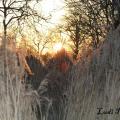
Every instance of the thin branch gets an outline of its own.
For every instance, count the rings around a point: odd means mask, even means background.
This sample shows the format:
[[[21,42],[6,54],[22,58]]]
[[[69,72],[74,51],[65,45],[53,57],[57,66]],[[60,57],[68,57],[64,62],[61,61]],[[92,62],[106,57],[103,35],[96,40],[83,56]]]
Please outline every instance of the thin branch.
[[[4,13],[4,11],[0,9],[1,12]]]
[[[5,7],[5,0],[3,0],[2,2],[4,9]]]
[[[9,7],[16,3],[18,3],[22,2],[22,0],[16,1],[16,0],[12,2],[11,1],[11,0],[10,1],[8,5]]]
[[[0,9],[4,9],[4,7],[0,7]]]

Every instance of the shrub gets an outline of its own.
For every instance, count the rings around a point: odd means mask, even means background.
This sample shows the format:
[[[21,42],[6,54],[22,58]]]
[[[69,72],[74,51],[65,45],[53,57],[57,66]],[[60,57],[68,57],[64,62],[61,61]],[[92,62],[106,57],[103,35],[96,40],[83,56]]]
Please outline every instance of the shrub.
[[[68,56],[66,55],[65,51],[60,51],[60,53],[58,53],[51,59],[49,61],[47,65],[47,67],[49,70],[48,74],[45,77],[42,81],[38,89],[38,92],[42,99],[41,104],[42,113],[46,120],[62,120],[64,119],[64,115],[66,104],[66,94],[65,94],[67,90],[69,85],[68,86],[69,81],[67,81],[66,77],[68,74],[69,68],[72,63]],[[65,68],[65,72],[64,70]]]
[[[37,58],[33,55],[30,55],[26,57],[26,60],[33,74],[34,75],[30,75],[28,72],[27,79],[27,83],[31,84],[33,88],[33,89],[37,90],[43,78],[44,78],[48,71],[47,70],[43,65],[41,61],[39,61],[41,60]]]

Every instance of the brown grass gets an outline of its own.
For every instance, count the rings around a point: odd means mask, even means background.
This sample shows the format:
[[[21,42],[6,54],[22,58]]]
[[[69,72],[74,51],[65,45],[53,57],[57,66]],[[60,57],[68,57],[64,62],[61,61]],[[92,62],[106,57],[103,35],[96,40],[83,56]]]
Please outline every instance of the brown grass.
[[[68,94],[70,96],[69,98],[69,102],[66,114],[66,120],[119,120],[120,118],[120,113],[116,115],[116,109],[120,107],[120,25],[115,31],[111,31],[108,35],[107,39],[106,40],[99,50],[95,51],[92,55],[91,60],[88,60],[88,58],[85,58],[78,63],[73,69],[68,79],[72,81],[72,85]],[[98,110],[97,108],[101,108],[102,107],[105,111],[108,110],[113,109],[113,114],[105,114],[99,115],[97,114]]]

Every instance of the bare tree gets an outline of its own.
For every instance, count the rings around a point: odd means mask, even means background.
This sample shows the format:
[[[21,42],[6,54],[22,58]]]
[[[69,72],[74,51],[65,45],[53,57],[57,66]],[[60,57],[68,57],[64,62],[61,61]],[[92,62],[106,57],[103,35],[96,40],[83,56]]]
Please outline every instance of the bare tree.
[[[66,31],[70,33],[70,37],[73,44],[74,50],[73,48],[74,57],[76,57],[79,51],[79,46],[81,45],[82,41],[84,41],[87,39],[91,39],[92,43],[93,44],[91,44],[93,48],[97,48],[101,42],[105,38],[106,34],[109,30],[109,29],[112,25],[115,29],[119,24],[120,18],[120,1],[118,0],[65,0],[66,6],[68,13],[65,17],[66,23],[66,24],[64,27]]]
[[[2,44],[2,48],[4,52],[4,64],[6,63],[7,51],[6,53],[7,45],[7,32],[8,28],[13,21],[16,25],[16,23],[20,23],[21,21],[25,21],[27,19],[31,18],[39,20],[43,19],[41,15],[39,14],[38,13],[34,8],[36,8],[33,5],[33,3],[36,3],[40,0],[1,0],[0,3],[0,16],[2,17],[3,23],[3,35]]]
[[[84,32],[83,33],[84,30],[81,25],[80,22],[81,24],[81,15],[75,14],[77,13],[72,13],[70,16],[66,17],[67,23],[66,30],[68,33],[70,38],[73,43],[73,47],[72,45],[71,47],[73,51],[73,59],[75,59],[76,61],[79,52],[81,43],[82,43],[85,38],[85,35],[83,34]]]
[[[36,35],[33,39],[33,41],[32,39],[33,43],[37,49],[38,54],[42,54],[45,48],[47,48],[47,44],[50,42],[52,42],[46,37],[45,33],[42,33],[37,30],[35,30]],[[36,40],[36,38],[37,38],[37,39]]]

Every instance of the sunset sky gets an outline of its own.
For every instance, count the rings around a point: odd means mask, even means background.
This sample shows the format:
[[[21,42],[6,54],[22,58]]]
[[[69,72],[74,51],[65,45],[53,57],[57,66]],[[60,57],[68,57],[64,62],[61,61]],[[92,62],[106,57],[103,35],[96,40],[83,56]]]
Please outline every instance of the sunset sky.
[[[43,13],[44,15],[45,13],[45,16],[51,15],[52,16],[50,20],[50,24],[53,25],[55,25],[59,23],[61,19],[64,15],[65,14],[64,5],[64,0],[43,0],[41,5],[41,9]]]
[[[38,10],[42,12],[41,13],[45,16],[47,16],[51,15],[51,19],[46,22],[42,21],[42,26],[39,26],[38,24],[38,30],[42,31],[41,30],[45,32],[45,34],[50,30],[55,28],[55,26],[62,22],[62,18],[63,18],[65,14],[65,11],[64,6],[65,8],[64,0],[44,0],[40,3],[41,9],[38,5]],[[64,47],[62,39],[60,40],[59,36],[57,39],[56,37],[56,43],[52,44],[53,50],[54,51],[61,48],[62,47]],[[50,48],[49,49],[50,51]]]
[[[64,16],[65,12],[63,6],[64,8],[64,0],[40,0],[42,1],[38,4],[35,3],[34,5],[34,1],[32,1],[31,6],[34,6],[35,4],[35,9],[39,11],[41,14],[42,12],[42,15],[46,16],[46,17],[51,15],[51,18],[49,22],[49,26],[51,23],[51,26],[55,25],[60,22],[61,17]],[[2,23],[2,16],[0,16],[0,23]],[[0,6],[2,6],[2,4],[1,0],[0,1]]]
[[[31,1],[33,2],[30,4],[33,8],[34,6],[36,10],[45,17],[47,18],[47,17],[51,18],[46,21],[42,20],[41,23],[42,24],[36,24],[37,31],[38,30],[41,34],[43,31],[46,35],[48,31],[49,33],[49,29],[50,30],[54,29],[56,25],[58,25],[61,21],[61,20],[65,14],[64,5],[65,7],[64,0],[40,0],[42,1],[38,4],[35,3],[35,1]],[[33,34],[30,30],[30,29],[24,27],[25,31],[24,33],[28,38],[31,42],[33,38],[34,39],[37,39],[37,36],[36,38],[34,31]],[[1,27],[0,28],[2,28],[2,24],[3,18],[1,15],[0,19],[0,23]],[[57,47],[58,46],[58,50],[60,48],[59,44],[57,45],[56,44],[55,42],[55,46],[53,45],[52,47],[56,48],[56,45]],[[59,43],[60,38],[58,36],[56,39],[57,40],[55,41]],[[0,6],[2,6],[2,4],[0,1]],[[9,16],[8,17],[9,19]]]

